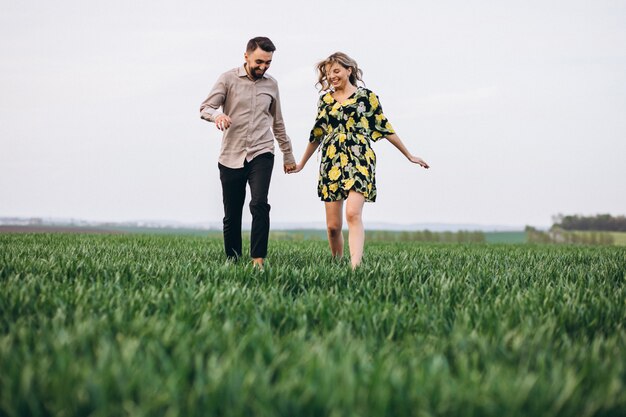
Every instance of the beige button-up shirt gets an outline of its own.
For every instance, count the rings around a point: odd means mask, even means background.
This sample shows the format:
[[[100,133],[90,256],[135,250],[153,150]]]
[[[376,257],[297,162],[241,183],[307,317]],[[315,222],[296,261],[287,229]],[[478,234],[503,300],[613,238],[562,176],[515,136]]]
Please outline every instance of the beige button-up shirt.
[[[200,106],[200,115],[202,119],[215,123],[215,117],[221,115],[220,106],[224,113],[230,117],[232,124],[223,134],[221,149],[218,161],[223,165],[230,168],[240,168],[244,166],[244,160],[250,161],[258,155],[268,152],[274,153],[274,136],[278,142],[283,155],[284,164],[295,164],[290,138],[286,134],[282,115],[277,82],[274,78],[266,74],[255,82],[248,78],[245,68],[242,66],[231,70],[221,75],[207,98]]]

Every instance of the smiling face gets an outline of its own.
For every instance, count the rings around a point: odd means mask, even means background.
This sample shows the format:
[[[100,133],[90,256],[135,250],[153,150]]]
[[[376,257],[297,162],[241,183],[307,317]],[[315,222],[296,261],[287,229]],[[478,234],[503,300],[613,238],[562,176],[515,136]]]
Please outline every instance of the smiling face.
[[[246,64],[246,68],[250,76],[255,79],[260,79],[264,74],[270,66],[273,56],[273,52],[267,52],[260,48],[258,48],[253,51],[244,53],[244,56]]]
[[[352,73],[352,69],[344,67],[338,63],[333,63],[326,66],[326,76],[328,81],[332,87],[336,90],[342,90],[346,88],[350,83],[349,78]]]

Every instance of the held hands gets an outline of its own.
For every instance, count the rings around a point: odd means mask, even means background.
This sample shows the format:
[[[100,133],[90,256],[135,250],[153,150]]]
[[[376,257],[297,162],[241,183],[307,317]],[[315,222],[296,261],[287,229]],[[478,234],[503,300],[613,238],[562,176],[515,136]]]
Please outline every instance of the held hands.
[[[429,166],[424,160],[419,157],[412,155],[411,154],[408,158],[410,162],[417,164],[426,169],[430,168],[429,167]]]
[[[218,129],[222,131],[224,131],[229,128],[232,123],[230,117],[224,114],[221,114],[215,118],[215,124]]]
[[[297,172],[296,170],[297,165],[295,164],[284,164],[284,172],[287,174]]]
[[[300,164],[293,164],[289,165],[289,169],[288,167],[287,169],[288,165],[285,165],[285,173],[290,174],[297,173],[301,171],[303,167],[303,164],[299,163]]]

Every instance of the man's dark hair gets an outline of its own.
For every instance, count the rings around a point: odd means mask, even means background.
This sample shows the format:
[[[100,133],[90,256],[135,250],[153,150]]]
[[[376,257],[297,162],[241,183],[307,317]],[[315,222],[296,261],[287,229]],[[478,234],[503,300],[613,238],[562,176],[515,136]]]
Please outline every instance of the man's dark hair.
[[[273,52],[277,49],[270,39],[266,37],[256,37],[248,41],[246,52],[252,52],[259,48],[266,52]]]

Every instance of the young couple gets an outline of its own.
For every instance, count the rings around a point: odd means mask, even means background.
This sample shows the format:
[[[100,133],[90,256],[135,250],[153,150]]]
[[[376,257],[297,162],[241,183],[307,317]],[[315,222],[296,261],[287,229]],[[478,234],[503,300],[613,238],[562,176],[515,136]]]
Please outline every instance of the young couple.
[[[400,139],[383,113],[378,97],[371,91],[356,84],[362,81],[362,72],[355,61],[339,51],[318,64],[318,85],[323,90],[318,105],[317,116],[301,161],[296,164],[292,151],[291,142],[285,131],[276,79],[266,74],[276,49],[270,38],[258,37],[249,40],[244,56],[245,64],[221,75],[200,108],[201,118],[213,123],[224,133],[218,162],[224,206],[223,230],[225,251],[228,258],[239,258],[242,253],[241,222],[247,183],[251,191],[250,209],[252,217],[250,254],[255,265],[261,267],[267,254],[270,206],[267,199],[274,160],[274,137],[283,155],[283,168],[285,173],[298,173],[321,144],[321,161],[319,174],[318,193],[325,205],[328,238],[332,257],[343,256],[342,211],[345,200],[351,262],[353,270],[362,260],[365,233],[362,221],[362,212],[365,201],[374,202],[376,198],[375,171],[376,158],[370,143],[385,137],[411,162],[425,168],[430,168],[424,160],[411,154]]]

